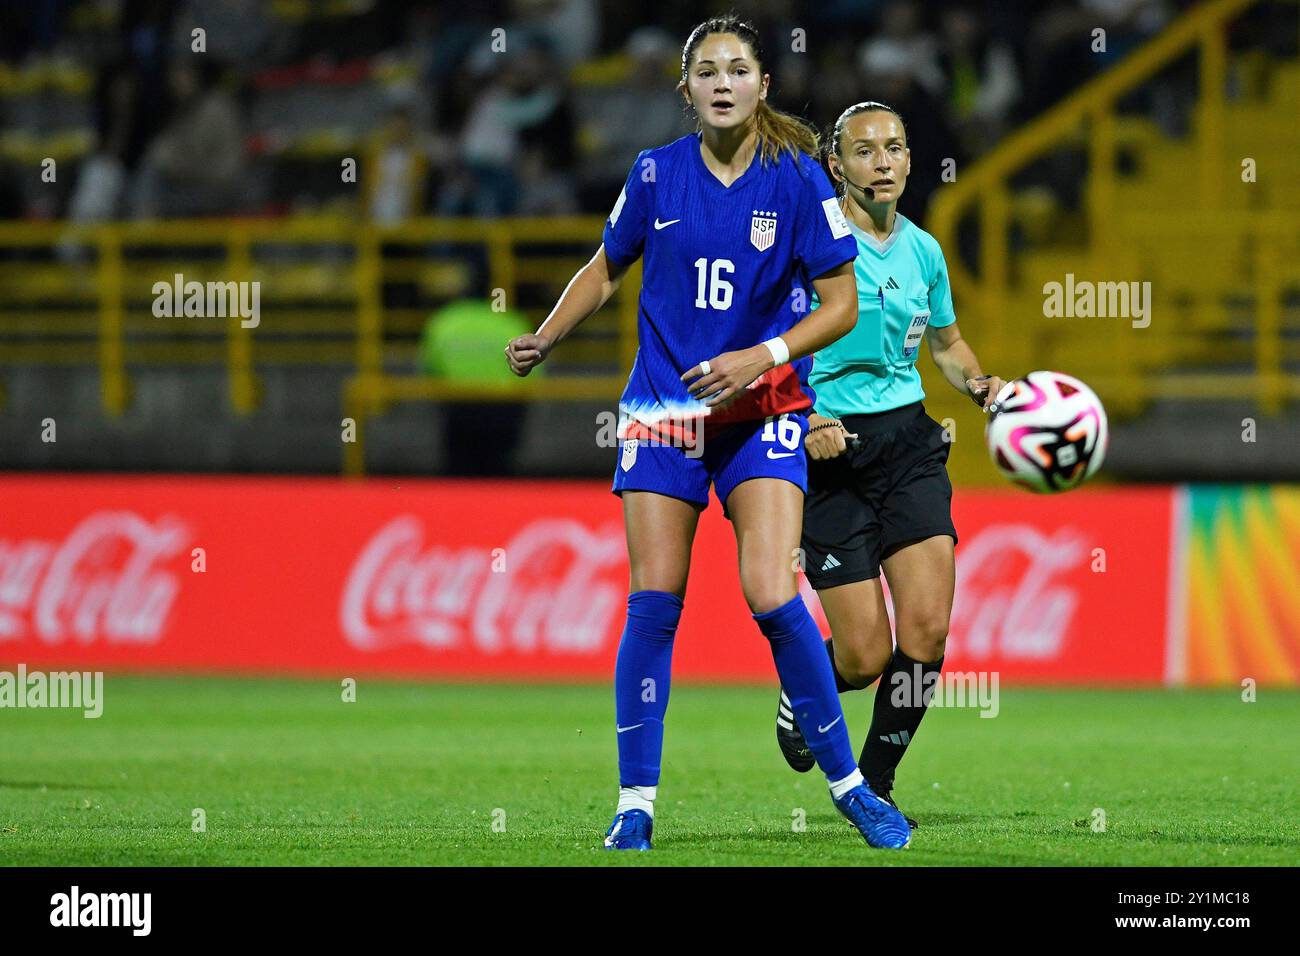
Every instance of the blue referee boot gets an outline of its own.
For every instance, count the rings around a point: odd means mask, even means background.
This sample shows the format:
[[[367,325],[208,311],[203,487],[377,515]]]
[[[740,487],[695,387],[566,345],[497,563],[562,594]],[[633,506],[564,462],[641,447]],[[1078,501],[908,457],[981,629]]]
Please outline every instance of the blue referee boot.
[[[910,844],[911,830],[901,812],[875,794],[866,784],[852,788],[842,797],[833,801],[838,810],[856,827],[870,846],[874,848],[903,849]]]
[[[651,838],[653,827],[653,821],[650,815],[643,810],[633,809],[617,814],[604,839],[604,848],[608,850],[635,850],[646,851],[651,849]]]

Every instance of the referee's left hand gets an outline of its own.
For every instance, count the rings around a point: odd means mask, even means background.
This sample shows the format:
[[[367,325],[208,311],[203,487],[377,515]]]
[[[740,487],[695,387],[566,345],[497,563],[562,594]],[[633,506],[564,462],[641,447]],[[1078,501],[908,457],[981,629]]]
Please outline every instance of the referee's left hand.
[[[978,379],[967,379],[965,383],[972,400],[984,410],[988,411],[994,400],[1005,384],[1004,380],[996,376],[988,376]]]
[[[808,418],[809,429],[805,438],[805,446],[809,458],[817,461],[828,460],[844,454],[847,450],[847,439],[857,439],[858,435],[849,433],[842,423],[835,419],[827,418],[813,411]]]
[[[688,392],[694,398],[701,400],[710,407],[726,404],[739,395],[748,385],[773,366],[772,353],[763,345],[752,348],[723,353],[693,367],[681,376],[681,380],[688,384]],[[707,366],[709,374],[703,374]]]

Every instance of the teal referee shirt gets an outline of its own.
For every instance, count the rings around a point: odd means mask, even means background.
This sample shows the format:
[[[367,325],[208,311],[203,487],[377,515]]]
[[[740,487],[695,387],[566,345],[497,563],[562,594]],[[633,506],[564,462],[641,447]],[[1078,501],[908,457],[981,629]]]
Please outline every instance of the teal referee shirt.
[[[925,399],[915,362],[927,326],[942,328],[956,322],[945,261],[937,240],[896,212],[893,232],[881,243],[849,221],[859,251],[854,264],[859,300],[859,316],[854,330],[816,353],[809,381],[816,394],[815,412],[827,417],[883,412]],[[819,305],[814,293],[812,307]]]

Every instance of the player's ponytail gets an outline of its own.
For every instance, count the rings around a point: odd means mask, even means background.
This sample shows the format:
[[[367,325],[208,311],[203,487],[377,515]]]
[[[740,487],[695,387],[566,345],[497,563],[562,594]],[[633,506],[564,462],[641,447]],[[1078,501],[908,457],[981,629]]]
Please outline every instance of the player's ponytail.
[[[819,139],[816,131],[799,118],[775,109],[764,100],[759,100],[753,119],[758,140],[758,154],[763,162],[776,162],[783,150],[796,159],[800,152],[816,157],[819,153]],[[747,45],[762,73],[763,55],[759,35],[754,27],[733,14],[702,21],[692,31],[683,47],[679,90],[685,90],[690,66],[697,47],[707,36],[715,34],[733,34]]]
[[[770,107],[765,100],[760,100],[754,114],[760,154],[765,161],[775,162],[781,152],[788,151],[794,159],[801,152],[814,157],[818,155],[819,143],[816,131],[804,123],[801,119]]]

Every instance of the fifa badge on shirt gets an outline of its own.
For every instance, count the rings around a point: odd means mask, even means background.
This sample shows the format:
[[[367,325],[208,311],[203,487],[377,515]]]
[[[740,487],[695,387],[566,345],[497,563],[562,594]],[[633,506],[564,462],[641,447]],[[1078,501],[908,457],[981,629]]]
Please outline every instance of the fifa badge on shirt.
[[[621,466],[624,471],[629,471],[635,463],[637,455],[638,439],[626,439],[623,446]]]
[[[773,245],[777,221],[775,211],[768,211],[754,210],[751,225],[750,242],[760,252],[765,251]]]
[[[903,352],[903,357],[908,360],[914,357],[927,326],[930,316],[929,310],[914,314],[905,337]]]
[[[849,235],[851,231],[849,224],[840,207],[838,198],[833,196],[823,201],[822,206],[833,238],[838,239]]]

